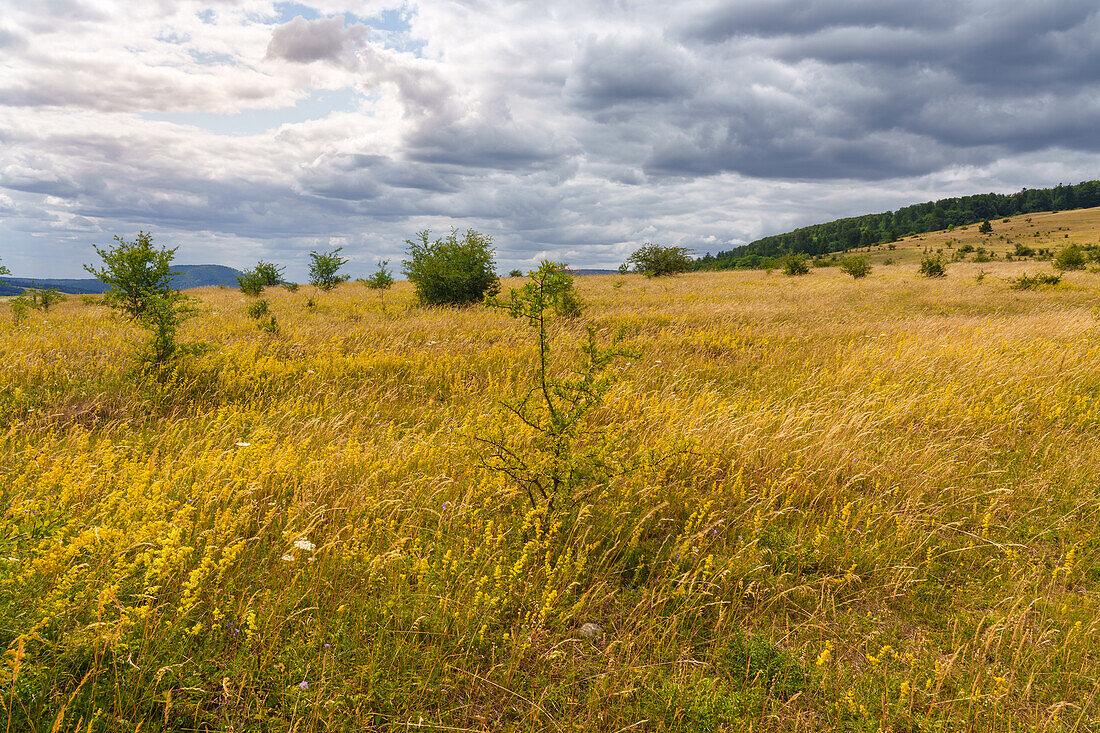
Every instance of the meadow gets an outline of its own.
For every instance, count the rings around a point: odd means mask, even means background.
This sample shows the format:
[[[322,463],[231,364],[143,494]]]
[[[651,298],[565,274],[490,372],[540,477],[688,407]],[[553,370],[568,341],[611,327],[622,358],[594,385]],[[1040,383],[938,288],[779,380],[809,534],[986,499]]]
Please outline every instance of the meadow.
[[[585,315],[553,323],[553,373],[569,373],[590,323],[600,339],[638,352],[613,362],[614,384],[588,426],[614,449],[619,470],[565,506],[541,513],[509,478],[489,465],[479,436],[518,429],[499,402],[523,391],[536,373],[536,341],[530,327],[495,310],[418,309],[404,281],[380,300],[362,285],[266,292],[278,331],[258,330],[239,291],[193,290],[199,310],[180,336],[212,345],[163,379],[136,376],[130,355],[143,335],[107,308],[76,298],[22,321],[0,318],[0,642],[0,725],[7,731],[295,730],[584,731],[1082,731],[1100,729],[1099,594],[1100,274],[1072,271],[1054,288],[1013,291],[1009,278],[1051,268],[1034,262],[956,263],[940,281],[919,278],[914,263],[931,234],[887,254],[901,260],[857,282],[831,266],[797,278],[759,271],[700,273],[651,280],[635,275],[578,278]]]

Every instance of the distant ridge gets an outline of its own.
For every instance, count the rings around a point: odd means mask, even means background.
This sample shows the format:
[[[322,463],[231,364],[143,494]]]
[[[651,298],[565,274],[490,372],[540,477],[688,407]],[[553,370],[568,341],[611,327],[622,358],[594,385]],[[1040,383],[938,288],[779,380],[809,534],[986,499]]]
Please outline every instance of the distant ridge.
[[[692,265],[698,270],[755,268],[767,265],[768,261],[790,254],[823,255],[877,244],[893,242],[904,236],[929,232],[1027,213],[1080,209],[1100,206],[1100,181],[1092,180],[1073,185],[1061,185],[1046,189],[1025,189],[1013,194],[998,194],[992,193],[942,199],[908,206],[894,211],[846,218],[800,228],[786,233],[769,236],[730,250],[696,259]]]
[[[26,288],[55,288],[64,293],[71,294],[101,294],[109,288],[96,278],[69,279],[57,278],[29,278],[0,276],[0,295],[18,295]],[[236,278],[242,274],[239,270],[227,266],[206,264],[204,265],[180,265],[173,268],[179,273],[173,280],[173,285],[180,290],[199,287],[224,285],[236,287],[237,282]]]

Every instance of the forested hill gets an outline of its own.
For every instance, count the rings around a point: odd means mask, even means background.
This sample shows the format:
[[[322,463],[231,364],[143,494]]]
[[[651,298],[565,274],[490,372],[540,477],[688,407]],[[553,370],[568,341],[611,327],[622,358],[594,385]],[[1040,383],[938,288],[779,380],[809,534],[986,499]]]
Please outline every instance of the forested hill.
[[[1062,185],[1047,189],[1026,189],[1014,194],[980,194],[912,205],[895,211],[841,219],[763,238],[746,245],[695,260],[694,269],[722,269],[758,267],[765,260],[791,253],[814,255],[825,254],[894,241],[906,235],[941,230],[951,226],[966,225],[1000,217],[1043,211],[1055,211],[1100,206],[1100,181],[1093,180],[1075,185]]]
[[[105,292],[108,287],[96,278],[70,279],[42,278],[0,277],[0,295],[17,295],[27,288],[57,288],[60,292],[72,294],[92,293],[96,294]],[[173,278],[173,286],[180,289],[217,285],[237,286],[236,278],[242,274],[238,269],[220,265],[180,265],[173,268],[178,274]]]

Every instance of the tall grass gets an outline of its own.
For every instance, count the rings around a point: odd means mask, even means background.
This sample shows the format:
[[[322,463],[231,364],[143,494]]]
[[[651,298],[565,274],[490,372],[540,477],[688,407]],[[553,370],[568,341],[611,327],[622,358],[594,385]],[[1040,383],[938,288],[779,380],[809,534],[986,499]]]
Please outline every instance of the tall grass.
[[[126,359],[140,335],[102,308],[71,301],[20,322],[0,321],[0,643],[0,725],[9,730],[403,730],[414,725],[437,730],[1090,730],[1100,725],[1097,629],[1100,367],[1092,275],[1069,272],[1064,288],[1020,294],[1004,280],[1020,268],[995,262],[982,285],[964,274],[937,282],[917,278],[913,267],[882,267],[858,282],[830,268],[807,278],[776,278],[757,272],[696,274],[663,281],[634,276],[580,279],[587,320],[644,357],[614,366],[619,379],[599,412],[632,467],[564,518],[534,512],[520,489],[481,465],[476,437],[498,413],[496,403],[532,382],[535,342],[513,319],[490,311],[413,309],[409,283],[397,283],[385,314],[364,287],[267,293],[278,333],[257,330],[240,292],[197,290],[202,310],[180,336],[215,345],[162,381],[137,378]],[[583,324],[563,321],[555,334],[560,370],[574,362]],[[603,634],[580,635],[585,623],[599,624]]]

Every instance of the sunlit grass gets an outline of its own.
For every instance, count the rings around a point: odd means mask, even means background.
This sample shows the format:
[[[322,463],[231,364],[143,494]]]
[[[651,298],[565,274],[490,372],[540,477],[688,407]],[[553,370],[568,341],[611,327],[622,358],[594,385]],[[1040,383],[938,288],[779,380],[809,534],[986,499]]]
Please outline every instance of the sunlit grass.
[[[274,336],[256,329],[243,294],[219,288],[194,291],[202,306],[181,336],[215,346],[164,381],[134,377],[128,357],[141,334],[103,308],[74,299],[22,322],[0,319],[0,491],[0,633],[8,654],[0,667],[0,724],[15,730],[399,730],[418,724],[442,730],[1090,730],[1099,725],[1097,632],[1100,349],[1094,308],[1100,276],[1068,272],[1064,288],[1019,292],[1007,282],[1035,263],[953,264],[944,280],[920,279],[914,265],[881,266],[859,282],[830,267],[797,279],[761,272],[703,273],[660,280],[618,275],[578,280],[590,323],[644,357],[614,366],[619,378],[598,418],[621,433],[631,468],[586,503],[546,519],[531,512],[521,491],[482,466],[473,434],[534,374],[534,340],[518,322],[490,310],[417,310],[406,282],[386,294],[386,313],[363,286],[265,292],[280,329]],[[564,370],[584,331],[566,322],[555,336]],[[578,630],[591,621],[604,633],[587,639]]]

